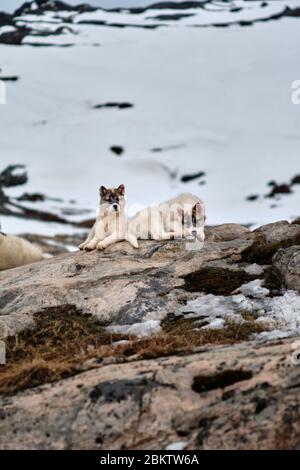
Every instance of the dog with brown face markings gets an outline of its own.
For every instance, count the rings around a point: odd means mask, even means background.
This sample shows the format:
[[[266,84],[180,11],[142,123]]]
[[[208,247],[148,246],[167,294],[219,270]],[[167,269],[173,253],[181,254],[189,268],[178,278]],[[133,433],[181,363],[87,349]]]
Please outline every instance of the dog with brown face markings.
[[[142,210],[133,217],[129,222],[128,234],[131,236],[131,244],[138,245],[138,239],[151,239],[158,240],[179,239],[183,238],[192,241],[204,242],[205,238],[204,228],[205,224],[205,209],[203,201],[196,195],[189,193],[184,193],[174,198],[159,204]]]
[[[110,245],[121,241],[126,240],[135,247],[137,247],[137,243],[135,239],[131,234],[127,232],[127,221],[125,195],[125,187],[122,183],[118,188],[107,188],[103,186],[100,187],[100,201],[99,212],[94,225],[86,241],[78,247],[82,250],[91,251],[95,249],[102,250]]]

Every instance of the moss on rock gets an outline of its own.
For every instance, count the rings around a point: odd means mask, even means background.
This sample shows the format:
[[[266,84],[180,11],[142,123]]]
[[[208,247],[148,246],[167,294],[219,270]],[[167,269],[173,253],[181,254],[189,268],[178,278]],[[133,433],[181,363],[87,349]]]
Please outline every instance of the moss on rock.
[[[242,285],[255,279],[255,276],[249,275],[243,270],[236,270],[214,267],[206,267],[191,273],[183,277],[185,283],[183,288],[190,292],[204,292],[207,294],[222,295],[229,296],[231,293]]]

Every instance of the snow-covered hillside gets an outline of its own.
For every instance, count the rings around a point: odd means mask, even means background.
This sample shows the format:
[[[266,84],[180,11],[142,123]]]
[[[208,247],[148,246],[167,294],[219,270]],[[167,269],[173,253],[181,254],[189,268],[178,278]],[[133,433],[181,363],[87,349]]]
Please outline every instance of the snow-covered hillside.
[[[278,1],[271,2],[236,1],[232,2],[186,2],[186,8],[176,6],[106,11],[102,9],[65,7],[61,2],[32,2],[11,17],[0,16],[0,78],[19,77],[14,81],[7,81],[7,104],[0,107],[0,134],[1,170],[8,164],[22,163],[28,166],[29,181],[26,187],[8,190],[11,196],[27,192],[38,192],[67,201],[75,200],[78,207],[94,212],[97,204],[97,191],[100,184],[111,185],[126,184],[131,213],[143,204],[155,203],[182,191],[192,191],[202,197],[207,205],[208,223],[234,222],[260,224],[275,220],[299,216],[300,185],[289,186],[292,193],[273,198],[265,198],[272,191],[269,182],[288,183],[299,173],[300,107],[291,103],[292,83],[299,78],[300,1]],[[25,221],[2,217],[2,226],[7,232],[46,231],[49,224],[35,223],[29,227]],[[54,211],[61,210],[58,203],[47,201],[38,204]],[[65,227],[53,225],[52,231],[66,231]]]

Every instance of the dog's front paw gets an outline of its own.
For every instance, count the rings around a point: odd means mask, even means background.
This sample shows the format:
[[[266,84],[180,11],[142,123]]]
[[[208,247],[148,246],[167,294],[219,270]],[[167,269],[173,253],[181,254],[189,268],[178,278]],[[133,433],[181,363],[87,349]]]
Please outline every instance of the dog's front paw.
[[[95,249],[95,245],[90,243],[84,246],[84,250],[90,252],[88,251],[93,251]]]
[[[78,248],[80,250],[84,250],[86,244],[84,243],[83,243],[79,245]]]
[[[99,242],[97,245],[97,250],[101,251],[105,249],[106,247],[104,243],[103,242]]]

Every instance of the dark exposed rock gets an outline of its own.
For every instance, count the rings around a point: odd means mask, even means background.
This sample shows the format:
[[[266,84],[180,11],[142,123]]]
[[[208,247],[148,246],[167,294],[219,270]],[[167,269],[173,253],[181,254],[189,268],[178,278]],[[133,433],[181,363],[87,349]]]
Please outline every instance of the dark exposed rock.
[[[124,152],[124,148],[120,146],[111,146],[110,148],[111,152],[112,152],[117,155],[119,156],[123,154]]]
[[[227,387],[241,381],[247,380],[251,379],[253,375],[251,371],[241,370],[232,370],[228,369],[230,370],[225,370],[214,375],[198,375],[194,377],[192,387],[193,391],[201,394],[201,393],[213,390]]]
[[[273,265],[281,275],[283,279],[286,288],[300,291],[300,240],[298,246],[292,246],[284,249],[280,249],[275,255],[273,259]]]
[[[160,21],[178,21],[184,18],[195,16],[194,14],[183,14],[177,13],[179,14],[163,14],[154,16],[150,16],[145,19],[152,19]]]
[[[6,187],[11,187],[25,184],[28,180],[28,176],[26,172],[24,172],[20,174],[15,174],[16,170],[21,170],[25,168],[24,165],[10,165],[4,170],[0,173],[0,188]]]
[[[122,109],[120,110],[125,109],[132,108],[134,105],[128,102],[108,102],[106,103],[98,104],[94,106],[94,109],[113,108]]]
[[[0,80],[2,81],[9,82],[15,82],[19,80],[19,77],[17,76],[0,76]]]
[[[274,254],[281,248],[289,247],[300,243],[300,227],[295,224],[289,224],[289,222],[284,221],[266,225],[257,229],[253,233],[254,235],[253,244],[244,250],[241,256],[243,261],[250,263],[267,264],[271,264]]]
[[[126,400],[131,396],[135,402],[139,403],[145,393],[149,393],[155,386],[155,382],[143,377],[132,380],[119,380],[112,382],[104,382],[100,383],[91,391],[90,396],[92,403],[96,403],[102,399],[102,402],[109,403],[119,403],[122,401]]]
[[[73,222],[64,216],[83,214],[87,213],[90,211],[63,207],[61,210],[61,215],[44,210],[40,210],[24,205],[23,202],[39,202],[49,200],[57,202],[64,202],[57,198],[50,198],[40,193],[30,194],[26,193],[14,199],[6,195],[3,188],[12,187],[26,184],[28,181],[27,171],[19,172],[17,171],[26,168],[22,165],[10,165],[0,173],[0,214],[26,219],[57,223],[64,225],[70,225],[76,227],[89,228],[94,224],[94,219],[90,219],[79,222]]]
[[[193,174],[185,175],[184,174],[181,178],[181,181],[185,183],[187,183],[196,179],[198,179],[203,177],[207,174],[205,172],[201,171]]]
[[[153,9],[162,11],[160,15],[149,16],[148,19],[153,19],[152,24],[137,23],[136,21],[127,23],[120,21],[111,21],[94,19],[80,19],[80,13],[91,12],[98,10],[113,13],[119,13],[121,18],[125,8],[119,8],[107,9],[94,7],[88,4],[70,5],[66,2],[61,1],[39,0],[38,1],[26,2],[11,15],[0,12],[0,26],[7,25],[16,27],[15,31],[3,33],[0,37],[0,43],[7,44],[22,45],[24,39],[27,35],[42,36],[48,36],[64,34],[66,24],[72,24],[75,19],[71,16],[67,18],[64,14],[60,16],[60,12],[72,12],[77,15],[76,24],[92,25],[121,28],[126,28],[128,27],[154,30],[159,27],[164,26],[169,26],[167,22],[176,21],[195,14],[187,11],[196,8],[206,8],[207,1],[163,2],[156,3],[145,7],[127,8],[125,12],[134,15],[139,15],[147,11],[151,12]],[[32,29],[19,25],[25,15],[32,15],[41,16],[48,12],[52,12],[56,14],[56,19],[60,20],[64,24],[55,31],[35,29],[33,24]],[[251,20],[230,21],[225,23],[213,23],[207,26],[218,27],[228,27],[232,25],[250,26],[256,23],[278,20],[285,17],[290,16],[299,17],[299,8],[286,7],[277,13],[272,14],[268,17],[258,18]],[[70,43],[64,46],[60,44],[32,42],[26,41],[27,45],[38,47],[69,47],[74,44]],[[240,7],[234,7],[229,10],[233,15],[242,9]],[[177,10],[173,13],[163,13],[163,10]],[[204,27],[196,24],[195,27]]]
[[[233,270],[216,267],[204,267],[199,270],[191,273],[183,277],[185,282],[184,289],[190,292],[205,292],[206,294],[223,295],[230,295],[239,287],[243,284],[249,282],[258,277],[247,274],[244,270]]]
[[[23,194],[16,199],[19,201],[28,201],[33,202],[44,201],[46,200],[46,196],[40,193],[34,193],[28,194],[30,193],[25,193]]]
[[[39,47],[37,48],[44,47],[53,47],[66,48],[73,47],[74,45],[73,43],[57,44],[53,43],[37,42],[27,42],[26,45],[34,47]]]
[[[206,2],[206,0],[200,1],[185,1],[177,2],[171,1],[152,3],[144,7],[138,7],[126,8],[126,10],[133,14],[140,14],[152,9],[159,10],[167,9],[184,10],[192,8],[202,8]],[[121,12],[125,9],[121,8],[113,8],[108,11],[115,12]]]
[[[252,202],[253,201],[255,201],[259,199],[259,195],[255,194],[256,195],[250,195],[246,197],[246,201],[247,200]]]
[[[3,12],[0,12],[0,26],[5,26],[12,25],[14,24],[14,20],[13,15],[8,14]]]
[[[291,182],[292,185],[300,184],[300,174],[295,176],[294,176]]]
[[[275,184],[272,189],[271,191],[266,197],[272,198],[280,194],[290,194],[293,192],[289,184],[281,184],[279,185]]]
[[[22,44],[23,40],[31,31],[32,30],[26,27],[20,27],[14,31],[5,32],[1,34],[0,35],[0,44],[14,45],[18,45]]]
[[[295,8],[287,7],[285,11],[285,15],[289,17],[300,17],[300,8],[298,7]]]
[[[178,145],[171,145],[164,147],[155,147],[151,149],[151,152],[157,153],[165,151],[170,151],[180,149],[184,147],[184,145],[180,144],[176,144]]]
[[[272,189],[263,197],[268,198],[272,198],[277,199],[282,195],[288,195],[293,193],[293,185],[295,185],[300,184],[300,175],[296,175],[292,178],[290,183],[285,183],[279,184],[274,180],[269,181],[268,186]],[[246,196],[246,200],[251,201],[257,201],[260,197],[260,195],[256,194],[254,194],[247,197]],[[269,207],[274,208],[278,207],[274,203]]]
[[[121,29],[130,27],[131,28],[154,30],[160,27],[161,26],[167,26],[164,24],[153,24],[149,25],[132,23],[113,22],[109,22],[100,20],[79,20],[76,24],[93,25],[104,26],[109,27],[113,27]]]
[[[19,8],[15,11],[14,16],[20,16],[26,14],[31,14],[40,15],[47,11],[52,11],[56,12],[63,11],[76,11],[81,13],[88,12],[96,11],[98,9],[86,4],[74,5],[70,5],[66,2],[55,0],[36,0],[34,1],[26,2]],[[37,5],[37,8],[32,8],[33,3]]]
[[[284,283],[283,278],[280,272],[273,266],[271,266],[266,269],[264,273],[264,287],[266,287],[270,292],[269,296],[279,296],[282,291],[283,286],[284,288]]]

